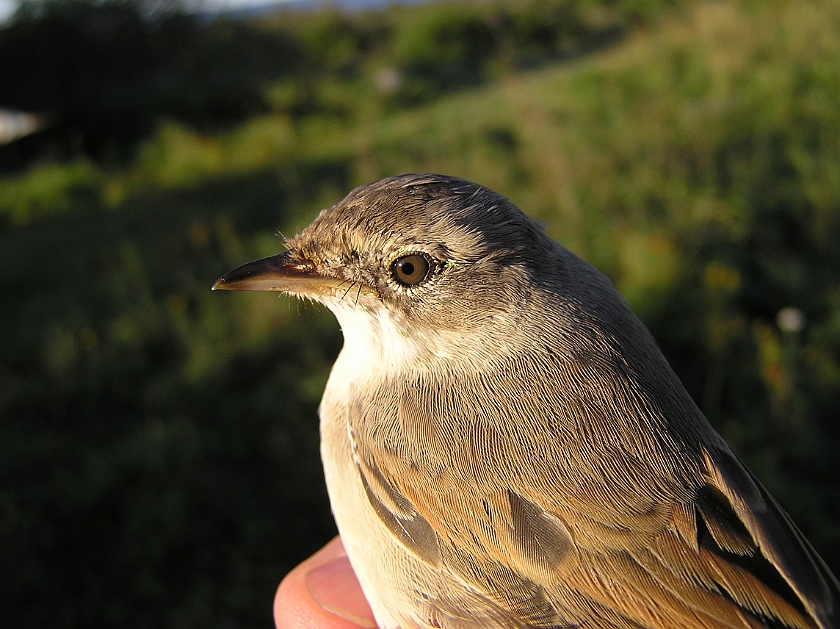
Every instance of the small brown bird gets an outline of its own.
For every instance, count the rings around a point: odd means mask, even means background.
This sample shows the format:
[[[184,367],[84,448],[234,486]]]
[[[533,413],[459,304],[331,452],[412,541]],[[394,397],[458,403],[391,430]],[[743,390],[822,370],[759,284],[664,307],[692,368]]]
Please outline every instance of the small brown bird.
[[[402,175],[356,189],[288,242],[287,252],[240,266],[216,281],[215,289],[280,291],[322,302],[336,314],[346,338],[320,404],[322,455],[332,507],[350,559],[381,628],[676,628],[837,627],[840,584],[793,523],[714,431],[676,377],[647,330],[603,275],[555,242],[505,198],[479,185],[440,175]]]

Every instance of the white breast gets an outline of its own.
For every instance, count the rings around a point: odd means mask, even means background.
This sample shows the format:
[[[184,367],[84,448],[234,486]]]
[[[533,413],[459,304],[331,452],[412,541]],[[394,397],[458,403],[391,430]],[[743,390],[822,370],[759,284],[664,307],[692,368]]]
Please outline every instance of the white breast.
[[[341,325],[345,341],[344,346],[332,370],[321,405],[321,448],[326,481],[333,512],[348,555],[379,626],[385,629],[397,629],[401,624],[388,609],[412,610],[413,602],[405,596],[412,590],[407,583],[397,584],[382,575],[411,575],[410,569],[394,567],[394,561],[411,561],[372,509],[363,487],[355,464],[346,422],[347,404],[354,399],[357,388],[367,386],[386,375],[404,369],[416,360],[417,346],[400,332],[385,310],[378,317],[343,302],[328,304]]]
[[[327,304],[338,319],[344,338],[344,346],[332,370],[327,389],[328,395],[351,395],[353,383],[361,379],[364,382],[376,381],[386,376],[398,373],[405,373],[417,368],[420,345],[405,330],[401,330],[384,307],[374,314],[365,309],[354,307],[352,303],[342,301]]]

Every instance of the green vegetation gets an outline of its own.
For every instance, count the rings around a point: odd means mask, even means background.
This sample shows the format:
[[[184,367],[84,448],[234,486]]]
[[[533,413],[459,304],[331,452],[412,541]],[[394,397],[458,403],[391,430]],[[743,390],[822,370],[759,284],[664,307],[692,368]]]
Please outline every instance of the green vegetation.
[[[52,149],[18,161],[0,153],[0,271],[5,297],[0,302],[0,516],[1,608],[9,626],[268,626],[272,591],[286,571],[333,534],[317,453],[317,402],[342,337],[329,312],[266,294],[211,294],[208,287],[224,270],[283,248],[276,230],[289,235],[355,186],[398,172],[440,171],[486,184],[544,222],[552,235],[606,272],[651,328],[669,359],[707,416],[792,515],[836,572],[840,570],[840,425],[836,420],[840,388],[840,3],[836,0],[524,1],[518,2],[444,3],[356,16],[331,11],[271,18],[252,24],[191,22],[178,12],[115,23],[137,25],[144,47],[168,30],[147,26],[154,19],[189,31],[204,60],[190,67],[188,51],[166,43],[180,75],[157,56],[132,75],[150,80],[134,100],[86,99],[91,112],[74,120],[81,143],[58,120]],[[32,10],[0,32],[0,78],[13,76],[5,46],[44,23],[44,13]],[[39,110],[36,89],[22,79],[13,105]],[[188,87],[164,103],[153,87],[172,75]],[[238,82],[219,80],[216,54],[227,57]],[[236,85],[247,85],[247,103],[222,108]],[[120,72],[104,67],[98,89],[106,96]],[[137,124],[117,133],[108,116]],[[255,42],[252,74],[244,42]],[[96,12],[96,2],[64,3]],[[95,29],[103,51],[114,42]],[[177,100],[195,95],[194,109]]]

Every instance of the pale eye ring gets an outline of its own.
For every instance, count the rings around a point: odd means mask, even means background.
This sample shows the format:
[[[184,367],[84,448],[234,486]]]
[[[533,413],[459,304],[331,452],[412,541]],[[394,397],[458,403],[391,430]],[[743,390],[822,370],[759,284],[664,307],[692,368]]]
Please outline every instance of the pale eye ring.
[[[393,263],[391,269],[393,278],[400,284],[407,286],[415,286],[427,279],[431,271],[431,266],[430,261],[427,256],[419,253],[414,253],[399,257]]]

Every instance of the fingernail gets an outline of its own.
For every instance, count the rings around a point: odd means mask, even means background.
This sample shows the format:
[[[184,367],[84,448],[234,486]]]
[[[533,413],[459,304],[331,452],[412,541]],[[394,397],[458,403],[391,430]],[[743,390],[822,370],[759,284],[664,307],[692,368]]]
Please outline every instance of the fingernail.
[[[375,629],[377,626],[348,558],[344,556],[336,559],[307,573],[306,578],[306,586],[311,596],[323,609],[344,619],[366,629]]]

